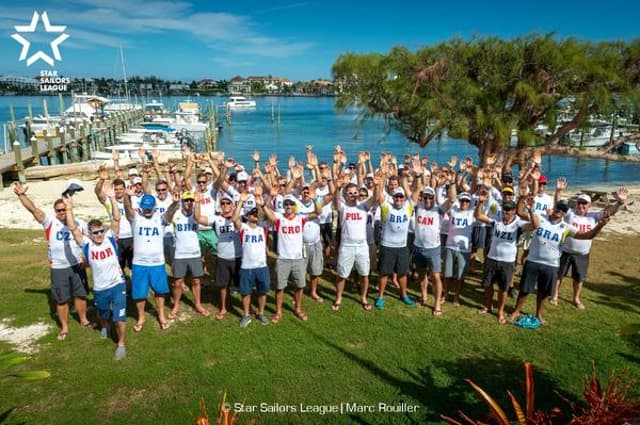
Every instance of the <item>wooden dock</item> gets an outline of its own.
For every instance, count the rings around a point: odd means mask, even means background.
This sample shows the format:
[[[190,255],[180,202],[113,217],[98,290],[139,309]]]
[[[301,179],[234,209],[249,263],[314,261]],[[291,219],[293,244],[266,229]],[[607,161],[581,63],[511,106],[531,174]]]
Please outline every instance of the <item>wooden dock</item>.
[[[14,121],[9,124],[8,135],[13,151],[6,154],[0,155],[0,187],[4,187],[4,180],[12,181],[16,180],[25,181],[25,169],[32,166],[70,164],[90,160],[91,152],[104,150],[105,146],[110,146],[117,143],[117,137],[139,123],[144,118],[142,109],[127,111],[121,111],[111,114],[107,118],[90,121],[86,121],[63,127],[58,126],[41,131],[31,132],[28,119],[26,123],[25,137],[27,148],[20,144],[17,132],[19,131]]]

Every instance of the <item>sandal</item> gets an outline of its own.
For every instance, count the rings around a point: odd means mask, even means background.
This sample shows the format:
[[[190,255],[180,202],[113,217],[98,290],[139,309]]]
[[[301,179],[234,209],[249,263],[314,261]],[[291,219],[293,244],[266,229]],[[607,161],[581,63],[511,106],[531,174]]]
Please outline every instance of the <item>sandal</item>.
[[[490,313],[490,310],[488,308],[484,307],[482,308],[477,310],[477,313],[480,314],[485,314]]]
[[[294,313],[296,317],[302,321],[307,321],[308,319],[308,317],[305,312],[304,312],[300,310]]]
[[[82,327],[89,329],[95,329],[97,328],[97,324],[90,321],[81,324]]]
[[[271,317],[271,322],[275,324],[276,323],[277,323],[282,319],[282,315],[278,313],[273,313]]]
[[[337,312],[341,307],[341,303],[335,302],[334,302],[331,307],[332,311]]]
[[[209,317],[210,315],[210,311],[204,308],[200,310],[196,310],[196,312],[204,317]]]
[[[170,327],[170,323],[167,321],[163,322],[159,322],[160,328],[162,331],[166,330]]]
[[[361,302],[361,305],[364,310],[368,312],[372,310],[372,305],[367,302]]]
[[[318,303],[320,303],[324,302],[324,298],[320,297],[322,296],[315,295],[317,296],[312,296],[311,298]]]
[[[498,319],[500,325],[503,325],[508,323],[508,321],[506,317],[503,316],[499,318],[499,321]]]
[[[64,331],[58,334],[57,339],[60,341],[65,341],[68,336],[68,332]]]
[[[171,311],[168,315],[169,316],[167,316],[169,320],[175,320],[177,318],[178,312]]]
[[[133,328],[134,332],[138,333],[142,331],[144,323],[145,322],[138,322],[140,323],[136,323]]]
[[[442,310],[438,309],[434,309],[432,312],[433,316],[441,316],[443,314]]]
[[[220,312],[216,313],[215,318],[216,320],[220,321],[224,319],[227,313],[226,311],[222,312],[223,311],[218,311]]]

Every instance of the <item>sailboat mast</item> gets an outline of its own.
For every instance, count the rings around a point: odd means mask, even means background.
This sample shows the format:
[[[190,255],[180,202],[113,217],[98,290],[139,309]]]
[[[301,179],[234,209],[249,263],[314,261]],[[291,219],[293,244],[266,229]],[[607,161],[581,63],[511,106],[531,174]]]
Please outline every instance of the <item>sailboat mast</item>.
[[[129,102],[129,97],[128,84],[125,66],[123,51],[123,47],[120,47],[120,51],[121,61],[124,79],[125,90],[125,94],[127,103]]]

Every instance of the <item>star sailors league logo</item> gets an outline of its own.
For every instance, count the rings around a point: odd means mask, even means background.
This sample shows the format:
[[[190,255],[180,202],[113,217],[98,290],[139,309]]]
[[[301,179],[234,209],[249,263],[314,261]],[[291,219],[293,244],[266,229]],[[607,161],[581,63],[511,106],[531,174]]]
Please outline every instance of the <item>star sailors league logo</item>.
[[[42,60],[53,67],[56,60],[61,62],[62,58],[58,46],[70,36],[65,33],[66,25],[51,25],[46,10],[40,16],[37,11],[34,11],[31,21],[29,25],[14,25],[16,33],[11,35],[12,38],[22,45],[19,61],[26,60],[26,65],[30,66],[38,60]],[[49,43],[53,54],[53,58],[41,50],[39,50],[29,56],[31,42],[21,34],[35,33],[38,22],[41,18],[46,33],[60,33],[55,39]]]

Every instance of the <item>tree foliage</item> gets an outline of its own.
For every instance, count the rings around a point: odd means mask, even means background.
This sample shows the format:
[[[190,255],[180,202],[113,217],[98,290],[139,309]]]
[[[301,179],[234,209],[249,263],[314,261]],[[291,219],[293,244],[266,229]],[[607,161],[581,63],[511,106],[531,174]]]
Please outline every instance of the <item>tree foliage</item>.
[[[623,108],[634,110],[637,117],[640,77],[640,39],[627,43],[621,41],[596,43],[572,38],[557,40],[554,34],[542,35],[535,34],[507,40],[492,37],[469,40],[455,39],[412,52],[403,47],[395,47],[386,55],[373,53],[360,55],[349,53],[341,55],[333,65],[333,74],[340,87],[337,105],[341,108],[356,105],[362,108],[362,119],[379,116],[408,139],[422,146],[426,145],[445,129],[454,137],[466,139],[479,149],[481,159],[497,154],[540,146],[559,149],[562,137],[572,130],[588,125],[590,118],[599,114],[609,115]],[[571,108],[570,119],[558,120],[560,110],[568,104]],[[542,136],[536,133],[536,127],[545,123],[552,132]],[[518,147],[509,148],[513,130],[517,131]]]

